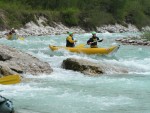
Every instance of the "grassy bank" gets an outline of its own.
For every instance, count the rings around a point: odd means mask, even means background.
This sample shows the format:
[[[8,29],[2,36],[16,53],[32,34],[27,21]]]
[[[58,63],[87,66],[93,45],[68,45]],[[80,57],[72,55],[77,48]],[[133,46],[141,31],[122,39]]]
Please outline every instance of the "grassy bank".
[[[80,26],[88,30],[89,29],[93,29],[97,26],[100,26],[106,24],[113,24],[117,23],[121,24],[125,26],[129,23],[136,25],[139,28],[148,25],[150,26],[150,12],[149,14],[150,6],[150,1],[148,0],[118,0],[81,0],[43,0],[45,1],[37,0],[1,0],[0,3],[0,25],[1,23],[0,29],[10,28],[13,27],[18,28],[24,26],[26,22],[33,21],[36,23],[36,19],[40,16],[45,16],[48,20],[46,24],[52,24],[53,21],[57,22],[61,22],[68,26]]]
[[[56,21],[56,22],[60,21],[60,12],[58,11],[47,10],[39,9],[33,9],[30,7],[23,5],[19,3],[12,3],[10,2],[6,3],[2,1],[0,1],[0,22],[1,26],[0,29],[4,29],[6,28],[8,29],[13,27],[18,28],[22,27],[28,22],[32,21],[36,23],[38,22],[36,21],[38,18],[38,17],[42,16],[46,17],[48,21],[47,22],[46,24],[50,24],[53,22],[51,21]]]

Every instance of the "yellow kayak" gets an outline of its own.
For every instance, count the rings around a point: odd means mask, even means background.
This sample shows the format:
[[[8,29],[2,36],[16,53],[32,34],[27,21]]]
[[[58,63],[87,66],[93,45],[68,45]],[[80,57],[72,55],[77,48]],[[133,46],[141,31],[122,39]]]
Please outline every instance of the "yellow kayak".
[[[19,83],[21,81],[20,76],[21,75],[9,75],[7,76],[1,77],[0,80],[0,84],[6,85]]]
[[[71,47],[57,46],[55,46],[49,45],[49,48],[53,51],[61,49],[63,49],[67,50],[71,52],[81,53],[90,54],[101,54],[105,55],[116,51],[119,49],[119,46],[112,46],[108,48],[89,48],[81,47],[83,48],[73,47],[75,48]]]

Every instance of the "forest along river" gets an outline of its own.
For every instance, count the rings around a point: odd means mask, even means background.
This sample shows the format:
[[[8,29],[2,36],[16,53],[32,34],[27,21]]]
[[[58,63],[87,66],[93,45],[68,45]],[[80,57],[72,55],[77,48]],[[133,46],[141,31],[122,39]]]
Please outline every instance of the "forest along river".
[[[49,44],[54,45],[58,45],[65,46],[65,39],[67,35],[54,35],[50,36],[28,37],[23,41],[19,40],[10,41],[5,39],[0,39],[0,44],[4,44],[13,47],[31,54],[46,62],[50,64],[55,71],[50,75],[45,75],[45,74],[38,76],[26,75],[22,75],[27,79],[20,84],[12,85],[0,85],[0,95],[4,96],[12,100],[16,109],[17,113],[150,113],[150,73],[150,47],[144,46],[121,45],[121,46],[117,53],[114,55],[103,56],[99,55],[90,55],[70,53],[64,50],[61,50],[57,52],[52,52],[48,47]],[[70,71],[61,68],[61,64],[63,60],[70,57],[87,59],[94,62],[106,64],[107,74],[97,77],[92,77],[86,76],[78,72]],[[99,47],[108,47],[115,44],[115,39],[120,37],[126,37],[130,35],[138,35],[131,33],[116,33],[112,34],[108,33],[99,33],[98,36],[105,41],[98,43]],[[91,35],[92,34],[75,34],[74,37],[78,41],[77,44],[85,44]],[[120,67],[120,68],[124,67],[128,69],[129,73],[125,74],[115,72],[109,68],[109,64]]]

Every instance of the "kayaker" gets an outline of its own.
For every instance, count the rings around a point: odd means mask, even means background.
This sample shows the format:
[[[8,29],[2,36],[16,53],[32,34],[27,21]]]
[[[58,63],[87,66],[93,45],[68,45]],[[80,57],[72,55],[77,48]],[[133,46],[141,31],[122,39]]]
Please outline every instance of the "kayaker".
[[[13,27],[9,33],[10,35],[15,34],[16,34],[15,29]]]
[[[18,39],[16,37],[16,33],[14,28],[12,28],[9,33],[8,33],[6,38],[9,40],[12,40],[13,38],[16,39]],[[14,37],[15,37],[16,38],[14,38]]]
[[[92,36],[87,42],[88,46],[89,44],[91,48],[98,48],[97,43],[98,42],[102,42],[103,40],[102,38],[101,40],[96,36],[96,32],[92,32]]]
[[[75,47],[75,42],[77,42],[77,40],[74,40],[73,36],[73,32],[68,32],[69,35],[66,39],[66,47]]]

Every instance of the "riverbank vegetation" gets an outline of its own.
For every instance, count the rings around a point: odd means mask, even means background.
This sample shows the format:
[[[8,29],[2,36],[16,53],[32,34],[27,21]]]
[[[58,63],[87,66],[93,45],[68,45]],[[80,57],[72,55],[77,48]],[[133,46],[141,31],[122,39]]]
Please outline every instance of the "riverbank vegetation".
[[[150,41],[150,32],[147,31],[143,33],[142,38],[148,40],[146,41]]]
[[[36,19],[40,16],[44,16],[48,19],[47,24],[52,24],[53,20],[55,22],[61,22],[66,25],[69,26],[80,26],[87,29],[96,28],[94,27],[99,26],[107,24],[113,24],[117,23],[121,24],[125,26],[130,23],[135,25],[139,28],[143,27],[144,26],[150,25],[150,1],[148,0],[41,0],[1,0],[0,3],[0,25],[1,23],[0,29],[15,27],[15,28],[22,27],[26,23],[32,21],[36,23]]]

